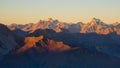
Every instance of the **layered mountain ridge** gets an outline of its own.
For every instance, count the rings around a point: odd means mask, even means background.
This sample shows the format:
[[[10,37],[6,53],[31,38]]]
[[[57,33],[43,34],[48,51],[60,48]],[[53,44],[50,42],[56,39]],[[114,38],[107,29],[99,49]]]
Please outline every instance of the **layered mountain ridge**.
[[[47,20],[41,20],[37,23],[36,24],[32,23],[27,24],[23,25],[17,24],[19,25],[15,24],[8,25],[8,28],[12,29],[10,30],[20,29],[24,31],[30,32],[31,33],[38,29],[52,29],[57,32],[62,32],[62,29],[65,29],[69,31],[69,32],[76,33],[93,33],[102,34],[106,34],[115,33],[119,35],[120,33],[120,23],[116,23],[118,22],[111,24],[107,24],[103,22],[99,19],[95,18],[92,19],[89,23],[85,24],[81,22],[75,23],[77,24],[72,24],[64,22],[61,22],[57,20],[52,20],[54,19],[50,18]]]
[[[89,23],[85,24],[81,22],[79,22],[75,24],[70,24],[49,18],[48,20],[40,20],[37,24],[31,23],[23,25],[19,24],[12,24],[8,26],[4,25],[5,24],[0,24],[0,68],[95,68],[119,68],[120,62],[120,41],[119,43],[120,37],[119,33],[120,29],[120,24],[116,22],[117,23],[111,24],[106,24],[99,19],[93,18]]]

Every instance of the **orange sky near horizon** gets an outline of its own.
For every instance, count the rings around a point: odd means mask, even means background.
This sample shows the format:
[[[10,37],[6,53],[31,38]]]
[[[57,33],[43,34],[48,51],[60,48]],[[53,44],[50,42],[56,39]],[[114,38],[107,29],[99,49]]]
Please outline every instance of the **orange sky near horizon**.
[[[96,18],[100,19],[104,22],[108,24],[114,23],[116,22],[120,22],[120,0],[0,0],[0,23],[7,24],[17,23],[18,24],[35,23],[37,23],[40,19],[44,20],[48,18],[58,19],[59,21],[71,23],[81,22],[86,23],[91,21],[91,19],[95,17]]]

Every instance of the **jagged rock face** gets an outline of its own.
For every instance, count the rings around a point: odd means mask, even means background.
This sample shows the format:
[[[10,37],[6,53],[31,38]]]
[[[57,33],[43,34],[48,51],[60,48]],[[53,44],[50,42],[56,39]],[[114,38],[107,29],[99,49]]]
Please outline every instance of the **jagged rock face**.
[[[21,28],[21,30],[26,31],[31,31],[31,26],[32,28],[34,24],[32,23],[28,23],[30,24],[26,24],[25,27]]]
[[[67,28],[67,27],[66,23],[60,22],[58,20],[54,20],[51,18],[50,17],[47,21],[41,20],[37,23],[35,24],[31,23],[24,26],[26,27],[20,28],[20,29],[24,31],[29,31],[31,33],[38,29],[52,29],[57,32],[61,32],[61,28]],[[10,27],[10,29],[11,29],[11,28]]]
[[[48,21],[44,21],[40,20],[38,23],[33,25],[33,26],[29,29],[33,32],[38,29],[47,29],[49,24],[51,23],[49,22],[48,24]]]
[[[65,44],[62,42],[57,42],[53,40],[48,40],[47,42],[48,46],[48,50],[51,52],[61,52],[66,51],[71,49],[71,47],[70,46]]]
[[[62,32],[62,29],[68,29],[69,28],[69,24],[65,23],[59,23],[55,26],[56,27],[52,29],[57,32]]]
[[[113,29],[111,28],[108,28],[104,29],[97,29],[96,32],[98,34],[108,34],[113,32]]]
[[[17,53],[25,52],[26,51],[33,47],[35,47],[37,42],[41,41],[43,38],[43,36],[39,36],[41,37],[26,37],[24,41],[25,45],[24,43],[24,46],[19,49],[18,49]]]
[[[24,46],[19,49],[18,49],[17,53],[21,53],[31,49],[31,48],[35,48],[38,52],[48,51],[49,52],[61,52],[66,51],[71,49],[71,47],[70,46],[63,43],[64,42],[59,42],[52,40],[47,39],[46,41],[43,41],[43,36],[38,36],[40,37],[26,37],[24,41],[25,45],[24,43]]]
[[[115,27],[120,28],[120,23],[116,22],[117,23],[113,23],[112,26]]]
[[[106,34],[115,33],[119,35],[120,33],[119,29],[120,29],[119,25],[120,25],[119,23],[115,23],[111,25],[106,24],[104,23],[99,19],[93,18],[91,22],[82,26],[81,29],[80,33],[93,33],[102,34]]]
[[[20,29],[26,27],[26,25],[18,24],[12,23],[14,24],[8,25],[8,27],[11,31],[12,30]]]
[[[54,20],[51,18],[47,19],[49,20],[41,20],[37,23],[36,24],[30,23],[25,25],[21,25],[13,24],[10,26],[11,25],[7,26],[12,30],[20,29],[24,31],[27,31],[31,33],[38,29],[52,29],[57,32],[62,32],[63,30],[61,29],[65,29],[72,33],[91,33],[104,34],[108,34],[113,32],[114,33],[118,34],[119,36],[120,32],[120,24],[118,23],[114,23],[110,25],[108,24],[106,24],[99,19],[94,18],[89,22],[91,23],[84,24],[80,22],[75,24],[70,24],[58,21],[59,20]]]
[[[48,21],[42,21],[42,20],[38,23],[33,25],[33,27],[31,27],[31,32],[33,32],[38,29],[52,29],[57,32],[61,32],[62,31],[61,28],[66,28],[64,29],[68,28],[68,25],[65,23],[57,21],[59,20],[54,20],[50,18]]]
[[[49,20],[43,21],[45,20],[40,20],[39,22],[35,24],[31,23],[24,25],[22,25],[12,24],[8,26],[11,30],[22,29],[20,30],[26,31],[31,33],[38,29],[52,29],[57,32],[61,32],[62,30],[60,29],[64,28],[67,29],[69,25],[67,23],[61,22],[57,20],[53,20],[52,18],[47,19]]]
[[[12,33],[7,27],[8,26],[6,26],[2,24],[0,24],[0,56],[3,55],[7,54],[9,52],[17,46],[19,45],[15,42],[15,41],[14,37]]]
[[[93,33],[104,34],[108,34],[114,31],[113,30],[113,29],[106,24],[99,20],[100,19],[93,18],[91,22],[83,26],[81,30],[81,33]]]
[[[118,28],[113,28],[115,33],[119,35],[120,35],[120,29]]]

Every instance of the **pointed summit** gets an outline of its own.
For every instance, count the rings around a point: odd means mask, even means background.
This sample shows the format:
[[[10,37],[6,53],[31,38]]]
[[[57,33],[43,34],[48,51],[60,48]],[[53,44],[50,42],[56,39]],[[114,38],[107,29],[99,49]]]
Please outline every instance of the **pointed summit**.
[[[114,24],[113,22],[113,26],[117,26],[120,25],[120,23],[119,22],[115,22]]]
[[[95,25],[99,24],[100,25],[104,24],[100,19],[94,18],[93,18],[90,23],[91,25]]]
[[[52,18],[48,18],[47,21],[49,22],[53,22],[54,20]]]

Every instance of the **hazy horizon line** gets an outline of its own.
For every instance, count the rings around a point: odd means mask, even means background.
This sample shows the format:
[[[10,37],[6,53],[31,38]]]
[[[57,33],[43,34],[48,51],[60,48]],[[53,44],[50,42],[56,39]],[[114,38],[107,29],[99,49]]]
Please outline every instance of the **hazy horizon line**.
[[[98,19],[103,22],[103,23],[108,24],[120,23],[120,22],[116,22],[118,21],[111,23],[107,23],[100,19],[101,18],[95,18],[97,17],[90,18],[92,19],[87,22],[77,21],[78,22],[73,22],[61,21],[61,20],[49,17],[50,18],[43,19],[40,19],[36,22],[32,22],[20,23],[17,22],[15,23],[16,22],[7,24],[4,25],[18,24],[22,24],[23,25],[31,23],[35,24],[39,22],[40,20],[45,21],[49,21],[47,20],[51,18],[51,19],[55,20],[53,21],[58,20],[60,22],[64,23],[75,24],[80,22],[85,24],[90,23],[90,21],[94,18]],[[3,22],[0,22],[2,24],[5,24]]]

